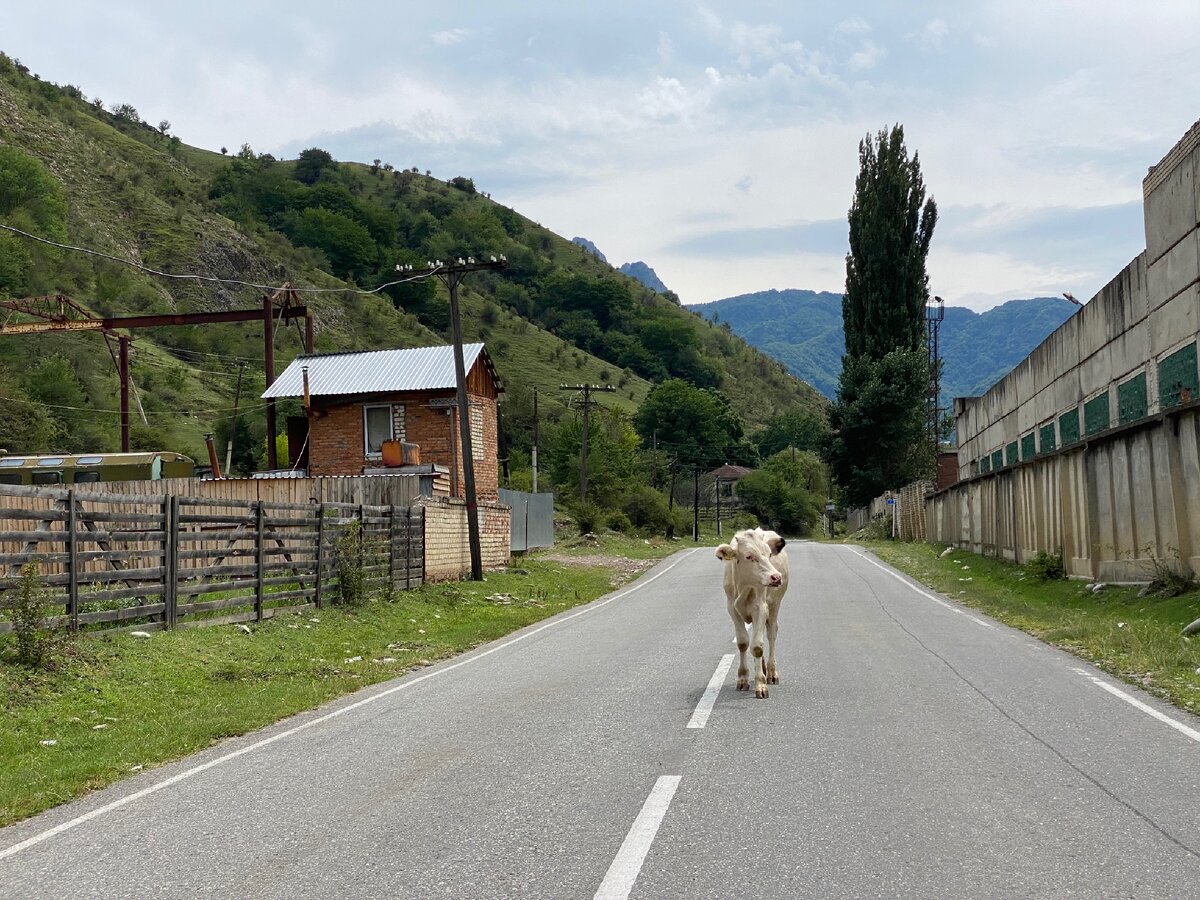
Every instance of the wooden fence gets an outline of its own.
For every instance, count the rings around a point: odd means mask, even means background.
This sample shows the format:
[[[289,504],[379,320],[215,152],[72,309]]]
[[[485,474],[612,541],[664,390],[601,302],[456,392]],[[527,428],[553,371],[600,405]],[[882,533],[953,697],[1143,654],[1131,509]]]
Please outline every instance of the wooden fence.
[[[424,579],[424,508],[342,503],[291,503],[173,495],[133,495],[103,491],[0,485],[0,614],[5,613],[25,563],[37,562],[48,605],[61,606],[63,613],[46,619],[49,625],[75,629],[85,626],[125,627],[133,623],[144,629],[197,626],[266,619],[280,612],[320,608],[342,592],[344,573],[370,591],[418,586]],[[0,635],[12,630],[11,620],[0,617]]]

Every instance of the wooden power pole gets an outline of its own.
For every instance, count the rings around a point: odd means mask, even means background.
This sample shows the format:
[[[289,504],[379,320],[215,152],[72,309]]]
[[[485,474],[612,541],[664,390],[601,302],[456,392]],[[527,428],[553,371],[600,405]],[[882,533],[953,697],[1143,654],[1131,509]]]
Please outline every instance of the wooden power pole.
[[[559,385],[562,390],[578,392],[582,395],[578,401],[582,409],[581,463],[580,486],[580,500],[586,500],[588,473],[588,447],[590,420],[590,409],[595,402],[591,396],[593,392],[615,392],[616,388],[611,385],[593,385],[589,384],[567,385]]]
[[[471,563],[471,581],[483,581],[478,511],[468,400],[466,386],[466,375],[462,344],[461,320],[458,299],[458,288],[466,274],[471,272],[502,269],[508,265],[505,259],[492,257],[490,262],[477,262],[474,258],[460,259],[450,263],[434,264],[433,273],[447,286],[450,301],[453,350],[456,381],[456,398],[460,432],[462,463],[468,524],[468,534]]]

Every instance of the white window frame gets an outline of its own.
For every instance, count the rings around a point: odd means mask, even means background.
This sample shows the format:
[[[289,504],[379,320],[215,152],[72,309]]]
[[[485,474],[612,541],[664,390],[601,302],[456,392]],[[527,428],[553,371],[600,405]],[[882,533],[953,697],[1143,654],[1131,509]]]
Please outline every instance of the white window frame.
[[[370,459],[378,459],[382,457],[382,451],[371,451],[369,433],[369,410],[382,409],[387,412],[388,434],[384,440],[393,440],[395,436],[395,427],[391,404],[364,404],[362,408],[363,424],[363,447],[364,457]]]

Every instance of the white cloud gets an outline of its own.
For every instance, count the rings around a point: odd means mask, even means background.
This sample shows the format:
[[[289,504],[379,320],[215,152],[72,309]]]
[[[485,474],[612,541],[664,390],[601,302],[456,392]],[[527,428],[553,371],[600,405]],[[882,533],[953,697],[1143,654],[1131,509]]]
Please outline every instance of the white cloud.
[[[909,33],[906,37],[919,45],[922,49],[934,51],[941,50],[950,30],[944,19],[937,18],[928,22],[918,31]]]
[[[468,30],[460,28],[440,31],[434,33],[431,38],[436,45],[445,47],[455,45],[463,42],[470,34]]]

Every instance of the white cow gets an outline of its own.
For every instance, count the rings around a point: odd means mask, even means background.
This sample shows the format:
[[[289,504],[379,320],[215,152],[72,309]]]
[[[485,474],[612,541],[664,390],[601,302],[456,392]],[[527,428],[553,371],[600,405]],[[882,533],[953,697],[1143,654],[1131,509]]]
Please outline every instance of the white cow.
[[[780,603],[788,587],[789,565],[784,548],[787,541],[776,533],[757,528],[737,532],[728,544],[721,545],[716,551],[717,557],[726,561],[724,581],[728,612],[733,622],[740,655],[737,690],[749,690],[749,672],[746,653],[749,647],[754,658],[756,698],[768,698],[768,684],[779,684],[779,676],[776,664],[776,644]],[[769,644],[769,656],[764,657],[764,635]]]

